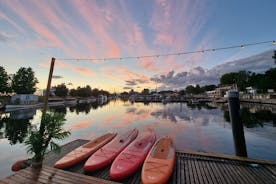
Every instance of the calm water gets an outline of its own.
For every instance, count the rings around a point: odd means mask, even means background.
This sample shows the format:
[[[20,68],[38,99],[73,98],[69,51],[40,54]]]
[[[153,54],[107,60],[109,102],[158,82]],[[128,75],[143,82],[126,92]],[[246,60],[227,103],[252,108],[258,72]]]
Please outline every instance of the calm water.
[[[209,105],[193,106],[182,103],[163,104],[159,103],[152,103],[148,104],[117,101],[112,101],[105,105],[99,106],[97,104],[91,105],[72,107],[55,108],[56,111],[66,113],[66,122],[65,129],[71,130],[71,136],[60,143],[62,144],[77,139],[90,139],[109,131],[123,132],[129,129],[136,128],[141,132],[149,128],[154,129],[158,137],[165,135],[173,136],[178,150],[186,150],[221,153],[234,155],[235,153],[231,126],[226,106],[217,107]],[[243,121],[245,125],[245,135],[248,153],[249,157],[256,158],[276,160],[276,120],[275,107],[256,106],[244,104],[241,112]],[[6,114],[2,114],[0,124],[0,178],[11,174],[10,168],[11,164],[20,159],[26,158],[25,147],[22,143],[27,135],[30,128],[40,122],[41,110],[25,110]]]

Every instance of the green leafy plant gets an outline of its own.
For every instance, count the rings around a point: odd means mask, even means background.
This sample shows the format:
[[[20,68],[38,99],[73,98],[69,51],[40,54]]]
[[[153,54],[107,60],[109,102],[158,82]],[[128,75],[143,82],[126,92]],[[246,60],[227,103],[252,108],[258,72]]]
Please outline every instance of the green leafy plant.
[[[65,122],[64,114],[52,111],[48,111],[48,112],[42,114],[40,128],[38,129],[35,125],[33,128],[30,133],[29,137],[26,139],[25,143],[27,147],[27,152],[35,155],[33,156],[32,160],[35,162],[42,162],[43,159],[45,154],[49,147],[50,152],[52,150],[56,152],[60,152],[60,146],[54,141],[57,140],[61,140],[69,136],[71,132],[63,130],[63,124],[64,126]]]

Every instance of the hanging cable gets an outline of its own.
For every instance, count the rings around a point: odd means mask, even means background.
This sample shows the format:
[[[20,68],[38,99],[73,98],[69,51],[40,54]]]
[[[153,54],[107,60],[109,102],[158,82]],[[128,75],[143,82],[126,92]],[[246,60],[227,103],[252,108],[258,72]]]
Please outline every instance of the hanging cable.
[[[136,60],[147,58],[155,58],[171,56],[176,56],[192,54],[199,53],[213,52],[216,51],[233,49],[238,48],[244,48],[246,47],[259,45],[263,44],[272,43],[272,45],[276,45],[276,41],[274,40],[270,40],[272,41],[266,41],[249,43],[245,44],[230,46],[229,46],[214,48],[200,50],[190,51],[181,51],[168,53],[158,54],[149,55],[131,56],[124,57],[98,58],[57,58],[58,60],[69,61],[107,61],[118,60],[120,61],[132,59],[138,59]]]

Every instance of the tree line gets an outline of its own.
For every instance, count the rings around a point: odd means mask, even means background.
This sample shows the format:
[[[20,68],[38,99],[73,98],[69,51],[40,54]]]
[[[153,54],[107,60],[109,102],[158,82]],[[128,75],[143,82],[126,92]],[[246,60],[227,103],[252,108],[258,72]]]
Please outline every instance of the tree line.
[[[37,77],[36,79],[35,74],[31,67],[26,68],[22,67],[14,74],[10,75],[8,75],[4,68],[5,67],[0,66],[0,93],[9,93],[14,92],[18,94],[33,94],[36,90],[36,85],[38,82]]]
[[[80,86],[75,89],[70,89],[70,91],[64,83],[63,83],[59,85],[58,85],[52,88],[56,89],[55,90],[55,95],[61,97],[65,97],[69,95],[75,97],[86,97],[104,95],[109,96],[109,92],[101,89],[102,90],[95,88],[93,89],[88,85],[84,87],[80,87]]]
[[[272,68],[268,70],[263,74],[247,71],[232,72],[230,73],[224,74],[220,79],[220,84],[223,85],[229,85],[236,84],[238,88],[240,91],[244,91],[247,87],[253,87],[263,92],[268,90],[269,89],[274,89],[275,92],[276,90],[276,68]]]

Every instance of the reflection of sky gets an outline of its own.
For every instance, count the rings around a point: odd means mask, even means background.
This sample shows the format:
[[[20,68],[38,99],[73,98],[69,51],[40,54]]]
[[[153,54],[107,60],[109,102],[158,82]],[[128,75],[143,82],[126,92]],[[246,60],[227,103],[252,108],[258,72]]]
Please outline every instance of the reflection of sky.
[[[225,121],[223,115],[223,111],[219,109],[193,108],[189,107],[185,104],[176,103],[163,105],[158,103],[145,105],[142,103],[136,103],[132,104],[127,102],[117,101],[111,102],[107,105],[95,109],[91,109],[89,113],[82,112],[77,115],[75,111],[72,112],[67,109],[65,129],[71,130],[71,136],[65,140],[59,142],[62,144],[77,139],[90,139],[100,135],[109,131],[115,131],[120,133],[133,128],[138,128],[140,133],[150,128],[156,131],[157,138],[164,135],[168,135],[174,138],[177,150],[185,150],[209,152],[228,154],[235,155],[231,124]],[[245,135],[249,157],[276,160],[276,128],[264,123],[264,127],[250,128],[252,129],[245,128]],[[1,167],[0,173],[8,174],[4,171],[8,171],[12,161],[7,161],[11,156],[13,161],[25,155],[24,145],[18,145],[10,146],[7,140],[3,139],[0,142],[0,164],[5,163]],[[37,111],[31,122],[35,123],[39,122],[41,111]]]

